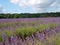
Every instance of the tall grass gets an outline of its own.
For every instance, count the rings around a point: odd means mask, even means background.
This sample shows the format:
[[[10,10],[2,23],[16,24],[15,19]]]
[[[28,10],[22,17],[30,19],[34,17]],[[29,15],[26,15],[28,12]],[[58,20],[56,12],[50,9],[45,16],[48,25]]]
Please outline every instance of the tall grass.
[[[42,24],[44,25],[40,25],[35,27],[30,26],[32,27],[22,27],[17,29],[15,33],[15,34],[21,36],[19,37],[25,38],[27,36],[31,36],[32,34],[36,34],[36,32],[44,31],[45,30],[50,27],[51,28],[55,27],[57,25],[53,24]],[[53,25],[55,26],[52,26]]]
[[[3,42],[4,40],[2,36],[2,31],[0,31],[0,42]]]
[[[14,35],[14,32],[10,30],[6,30],[5,32],[4,30],[4,34],[9,38]]]
[[[16,36],[19,36],[24,39],[25,38],[28,36],[32,36],[32,34],[36,34],[38,32],[44,31],[48,28],[52,28],[56,27],[56,24],[52,23],[48,24],[41,24],[37,26],[33,27],[35,26],[25,26],[18,28],[15,30],[14,31],[10,30],[5,30],[4,33],[8,38],[12,38],[10,37],[14,35]],[[14,24],[13,23],[9,23],[8,25],[7,23],[7,27],[9,25],[13,26]],[[2,35],[1,37],[0,35],[0,40],[3,41]],[[25,25],[27,24],[25,23],[21,23]],[[36,23],[31,23],[34,25]],[[4,24],[4,26],[5,26],[5,25]]]
[[[35,28],[31,27],[21,27],[23,28],[18,28],[16,31],[16,35],[18,35],[22,37],[23,38],[27,36],[29,36],[34,33],[36,32]]]
[[[58,32],[55,36],[55,40],[54,40],[56,45],[60,45],[60,32]]]

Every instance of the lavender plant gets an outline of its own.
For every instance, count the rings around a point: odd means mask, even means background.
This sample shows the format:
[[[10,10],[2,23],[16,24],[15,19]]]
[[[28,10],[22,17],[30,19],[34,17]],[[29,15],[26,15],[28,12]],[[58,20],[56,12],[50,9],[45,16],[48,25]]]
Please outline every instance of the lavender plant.
[[[59,22],[60,18],[23,18],[25,19],[21,18],[23,19],[0,19],[0,45],[49,45],[47,44],[52,45],[60,45],[60,20]],[[3,42],[4,42],[4,43],[3,44]]]

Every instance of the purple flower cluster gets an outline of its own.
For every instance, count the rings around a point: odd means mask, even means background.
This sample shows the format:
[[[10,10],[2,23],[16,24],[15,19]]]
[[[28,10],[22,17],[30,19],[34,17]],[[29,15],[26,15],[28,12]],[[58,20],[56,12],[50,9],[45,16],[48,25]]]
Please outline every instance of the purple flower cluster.
[[[11,24],[10,25],[8,24],[8,26],[7,27],[3,27],[3,26],[0,28],[1,31],[4,32],[5,30],[11,30],[14,31],[20,27],[21,28],[21,27],[28,27],[28,26],[30,27],[30,26],[36,27],[37,25],[40,25],[40,24],[56,23],[57,25],[56,27],[53,28],[50,27],[41,31],[38,31],[39,32],[33,33],[30,36],[27,36],[25,38],[22,38],[19,35],[11,35],[11,37],[8,37],[7,35],[4,34],[4,33],[2,33],[2,37],[3,37],[4,41],[2,41],[0,42],[0,45],[48,45],[48,44],[51,44],[52,45],[53,43],[52,42],[50,43],[51,40],[49,40],[51,37],[54,37],[56,35],[56,33],[58,33],[60,31],[60,17],[56,17],[56,18],[31,18],[31,19],[30,18],[21,18],[21,19],[0,19],[0,24],[9,23],[9,22],[12,22],[16,24],[13,24],[12,25]],[[25,23],[21,23],[21,22],[25,22]],[[34,22],[32,24],[30,22]],[[18,23],[16,23],[17,21]],[[26,24],[26,23],[28,23]],[[23,24],[25,24],[23,25]],[[35,22],[35,23],[34,23]],[[4,25],[5,26],[5,25]],[[1,40],[1,39],[0,40]],[[52,44],[51,43],[52,43]]]
[[[38,41],[39,39],[39,42],[45,43],[43,42],[47,40],[45,39],[52,37],[50,36],[54,36],[58,31],[59,33],[60,30],[56,29],[57,27],[54,29],[50,29],[45,31],[39,32],[35,33],[37,34],[33,34],[30,36],[28,36],[24,39],[21,38],[16,36],[11,36],[11,38],[6,37],[8,36],[3,35],[4,41],[5,42],[0,42],[0,45],[5,45],[3,44],[8,45],[35,45],[37,39]],[[60,29],[60,28],[59,27],[59,29]]]

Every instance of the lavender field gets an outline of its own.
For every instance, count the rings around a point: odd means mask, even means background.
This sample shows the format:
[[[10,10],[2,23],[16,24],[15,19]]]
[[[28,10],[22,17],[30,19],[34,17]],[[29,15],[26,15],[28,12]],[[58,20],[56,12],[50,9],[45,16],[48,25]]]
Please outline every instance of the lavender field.
[[[47,18],[26,18],[12,19],[0,19],[0,45],[60,45],[60,17],[49,17]]]

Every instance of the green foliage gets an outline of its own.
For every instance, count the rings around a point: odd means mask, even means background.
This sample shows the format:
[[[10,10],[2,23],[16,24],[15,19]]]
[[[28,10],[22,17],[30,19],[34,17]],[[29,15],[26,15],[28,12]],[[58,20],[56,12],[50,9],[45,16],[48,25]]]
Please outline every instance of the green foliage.
[[[56,27],[58,25],[54,23],[50,23],[48,27],[52,28],[51,29]]]
[[[2,31],[0,31],[0,42],[3,42],[4,40],[2,36]]]
[[[6,30],[5,32],[4,30],[4,34],[10,38],[14,33],[14,32],[10,30]]]
[[[19,24],[23,26],[27,25],[27,22],[20,22],[22,24]]]
[[[37,31],[41,31],[47,29],[48,27],[48,25],[46,24],[42,24],[44,25],[37,26],[36,29]]]
[[[19,28],[15,31],[8,30],[4,31],[4,34],[8,36],[9,37],[11,37],[13,35],[18,35],[23,38],[25,38],[27,36],[31,36],[31,34],[35,34],[36,32],[43,31],[50,27],[51,28],[53,28],[57,25],[53,23],[45,24],[41,24],[37,26],[33,27],[35,26],[25,26],[28,24],[26,22],[15,22],[17,23],[9,22],[11,23],[7,23],[1,24],[2,27],[6,26],[5,27],[9,26],[13,26],[21,24],[23,26]],[[29,24],[35,25],[34,24],[36,23],[34,22],[30,22]]]
[[[16,35],[19,35],[23,38],[27,37],[25,36],[30,36],[31,34],[36,32],[36,30],[32,27],[21,27],[23,28],[18,28],[16,32]]]
[[[15,33],[17,34],[15,35],[18,35],[23,38],[27,37],[25,36],[30,36],[31,34],[35,34],[37,32],[45,30],[49,27],[53,25],[51,24],[45,24],[35,27],[30,26],[32,27],[22,27],[17,29]]]
[[[60,45],[60,32],[59,32],[55,35],[54,39],[55,37],[55,43],[56,45]]]
[[[0,14],[0,18],[33,18],[46,17],[60,17],[60,12],[55,12],[57,13],[35,13],[33,14],[27,13],[15,14],[17,13],[13,14]]]
[[[0,24],[0,28],[9,26],[6,24],[8,23],[3,23],[5,24]]]
[[[11,22],[7,22],[9,23],[2,23],[0,24],[0,28],[5,27],[11,26],[15,26],[15,23]]]

